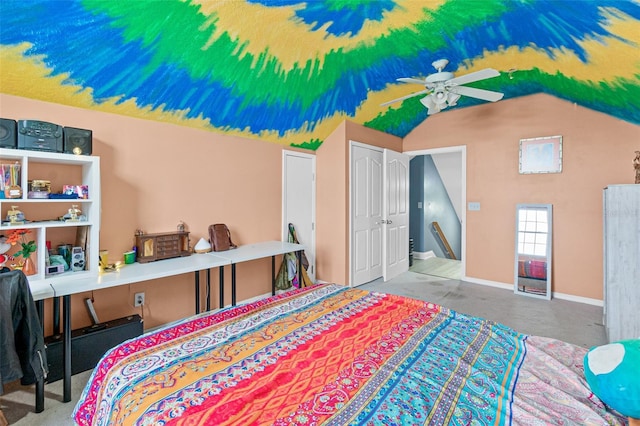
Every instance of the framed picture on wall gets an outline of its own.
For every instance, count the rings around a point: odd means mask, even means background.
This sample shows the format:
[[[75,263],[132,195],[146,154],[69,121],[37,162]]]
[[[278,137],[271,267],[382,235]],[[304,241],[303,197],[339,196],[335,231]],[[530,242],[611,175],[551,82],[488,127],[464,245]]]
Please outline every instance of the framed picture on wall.
[[[519,174],[546,173],[560,173],[562,170],[562,136],[549,136],[547,137],[542,137],[526,139],[521,139],[519,149]]]

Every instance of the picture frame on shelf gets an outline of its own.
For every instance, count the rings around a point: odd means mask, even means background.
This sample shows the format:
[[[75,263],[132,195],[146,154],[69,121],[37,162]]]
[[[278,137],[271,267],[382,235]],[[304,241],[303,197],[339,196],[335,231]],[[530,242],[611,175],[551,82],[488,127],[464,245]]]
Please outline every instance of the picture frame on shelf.
[[[550,136],[524,139],[520,139],[519,146],[519,174],[525,174],[548,173],[562,173],[562,135]]]

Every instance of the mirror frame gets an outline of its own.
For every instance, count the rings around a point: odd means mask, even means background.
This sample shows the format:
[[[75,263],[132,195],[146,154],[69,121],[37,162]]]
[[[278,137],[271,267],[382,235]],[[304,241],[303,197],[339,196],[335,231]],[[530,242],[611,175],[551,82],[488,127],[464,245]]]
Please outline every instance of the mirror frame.
[[[515,251],[514,293],[521,295],[549,300],[551,299],[552,244],[552,204],[517,204],[516,208],[515,237]],[[519,289],[520,278],[525,279],[537,279],[533,278],[521,277],[519,273],[520,271],[519,255],[518,251],[519,243],[519,229],[520,215],[522,210],[543,210],[547,212],[547,217],[548,229],[546,241],[546,253],[544,257],[546,268],[545,292],[536,293],[524,291]],[[534,256],[541,258],[543,256]]]

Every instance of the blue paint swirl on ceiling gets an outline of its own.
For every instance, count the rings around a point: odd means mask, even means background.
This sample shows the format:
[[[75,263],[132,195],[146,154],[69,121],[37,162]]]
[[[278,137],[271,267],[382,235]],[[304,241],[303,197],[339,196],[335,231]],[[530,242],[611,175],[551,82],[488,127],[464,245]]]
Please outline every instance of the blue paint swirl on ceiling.
[[[395,83],[397,77],[426,76],[434,71],[430,64],[441,57],[450,60],[447,70],[459,74],[493,64],[503,75],[477,83],[472,86],[505,93],[505,99],[544,92],[640,125],[640,2],[613,0],[583,2],[550,0],[529,1],[495,0],[472,2],[460,0],[403,2],[390,0],[332,1],[257,0],[231,2],[165,1],[106,2],[99,0],[32,1],[4,0],[1,4],[0,51],[19,49],[22,62],[40,61],[48,70],[48,78],[64,76],[59,92],[71,87],[79,93],[88,89],[96,106],[112,101],[117,105],[134,102],[143,118],[147,110],[173,113],[185,120],[203,120],[208,130],[239,133],[251,137],[285,138],[293,144],[323,140],[330,130],[321,123],[344,118],[402,137],[428,117],[416,97],[386,108],[370,98],[375,94],[403,90],[408,94],[420,88]],[[0,90],[20,95],[33,82],[23,81],[9,88],[5,83]],[[463,96],[455,109],[482,103]],[[50,101],[68,102],[68,96],[52,94]],[[506,73],[510,67],[518,69],[517,80]]]

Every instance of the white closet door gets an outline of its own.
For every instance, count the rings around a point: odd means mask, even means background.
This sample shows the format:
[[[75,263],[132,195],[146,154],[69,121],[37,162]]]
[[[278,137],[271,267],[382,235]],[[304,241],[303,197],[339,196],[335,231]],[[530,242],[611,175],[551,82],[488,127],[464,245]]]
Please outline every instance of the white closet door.
[[[397,152],[384,149],[384,189],[383,204],[386,210],[384,223],[383,244],[383,278],[387,281],[407,271],[409,267],[409,203],[409,156]]]
[[[351,210],[352,222],[351,243],[352,247],[351,260],[351,268],[352,274],[351,285],[356,286],[374,280],[382,275],[382,237],[383,228],[382,221],[384,211],[382,201],[383,150],[370,148],[357,144],[352,144],[351,151]]]
[[[293,223],[299,242],[305,246],[305,253],[309,263],[308,274],[310,279],[315,283],[315,251],[315,219],[315,156],[297,152],[284,150],[283,155],[283,200],[282,239],[287,242],[288,234],[288,224]]]

